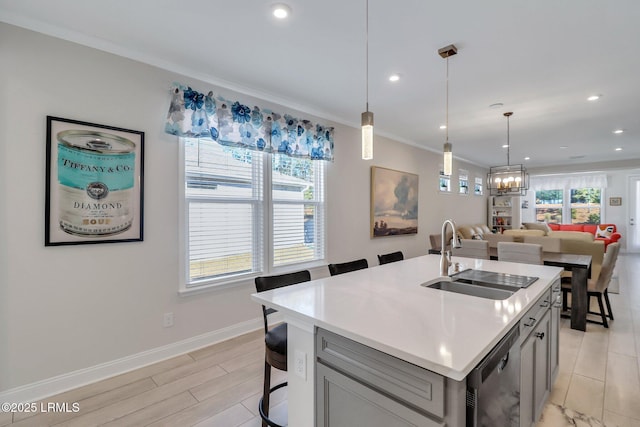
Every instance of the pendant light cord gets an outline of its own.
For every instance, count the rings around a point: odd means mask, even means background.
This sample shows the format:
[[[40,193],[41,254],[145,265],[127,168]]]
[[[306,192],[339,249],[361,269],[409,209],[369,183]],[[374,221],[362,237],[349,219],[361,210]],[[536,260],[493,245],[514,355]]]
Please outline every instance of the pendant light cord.
[[[449,104],[449,55],[447,55],[446,62],[446,125],[445,123],[446,129],[446,143],[448,143],[448,134],[449,124],[448,126],[449,110],[448,106]]]
[[[510,166],[510,136],[509,138],[510,130],[510,115],[507,115],[507,166]]]
[[[366,110],[368,113],[369,102],[368,104],[369,86],[369,1],[367,0],[366,3],[366,81]]]

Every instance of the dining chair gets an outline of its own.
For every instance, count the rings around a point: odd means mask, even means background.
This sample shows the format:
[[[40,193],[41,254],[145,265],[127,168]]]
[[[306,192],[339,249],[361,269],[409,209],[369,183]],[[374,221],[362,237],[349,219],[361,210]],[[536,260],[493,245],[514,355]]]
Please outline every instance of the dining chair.
[[[556,238],[545,236],[531,236],[525,235],[523,238],[523,243],[538,244],[542,245],[543,252],[552,252],[556,253],[561,252],[561,242],[560,238]]]
[[[262,426],[281,427],[281,426],[268,418],[269,412],[269,404],[270,394],[276,390],[287,385],[287,381],[272,387],[270,383],[271,377],[271,367],[287,372],[287,323],[282,323],[270,329],[268,325],[268,316],[278,310],[272,308],[268,308],[262,305],[265,334],[265,365],[264,374],[263,395],[259,402],[259,413],[262,419]],[[310,281],[310,272],[306,270],[279,275],[255,277],[255,285],[257,292],[261,292],[304,282]]]
[[[590,314],[595,314],[600,316],[602,321],[600,322],[589,319],[586,322],[594,323],[602,325],[608,329],[608,323],[607,316],[610,320],[614,320],[608,294],[608,287],[610,283],[617,260],[621,244],[617,243],[611,243],[607,246],[599,276],[595,280],[590,278],[587,283],[588,301],[594,296],[597,300],[600,312],[586,311]],[[568,295],[571,291],[571,283],[564,280],[561,286],[563,295],[563,309],[567,309],[571,308],[567,304],[567,299]],[[606,304],[608,315],[605,311],[603,300],[603,296]]]
[[[516,262],[521,263],[536,264],[543,265],[543,254],[542,245],[538,244],[511,242],[499,242],[497,245],[498,261]]]
[[[403,254],[400,250],[396,252],[386,254],[378,255],[379,264],[381,265],[393,262],[402,261],[404,258]]]
[[[452,255],[456,256],[472,258],[485,259],[490,259],[489,242],[485,240],[461,239],[461,247],[452,249]]]
[[[361,259],[343,263],[339,263],[329,264],[328,267],[331,277],[336,275],[358,270],[368,268],[368,262],[365,258]]]

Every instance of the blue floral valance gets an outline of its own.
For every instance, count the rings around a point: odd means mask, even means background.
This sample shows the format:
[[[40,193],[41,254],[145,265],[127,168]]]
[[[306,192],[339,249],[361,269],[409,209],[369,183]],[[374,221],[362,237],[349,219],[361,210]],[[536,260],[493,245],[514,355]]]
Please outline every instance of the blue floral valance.
[[[312,123],[311,121],[293,117],[287,114],[282,115],[256,106],[252,108],[237,101],[229,101],[219,97],[215,98],[212,92],[205,94],[195,91],[189,87],[175,86],[172,91],[172,96],[164,132],[182,137],[203,137],[210,138],[224,145],[242,147],[259,151],[283,153],[293,157],[309,158],[313,160],[333,160],[333,136],[334,128]]]

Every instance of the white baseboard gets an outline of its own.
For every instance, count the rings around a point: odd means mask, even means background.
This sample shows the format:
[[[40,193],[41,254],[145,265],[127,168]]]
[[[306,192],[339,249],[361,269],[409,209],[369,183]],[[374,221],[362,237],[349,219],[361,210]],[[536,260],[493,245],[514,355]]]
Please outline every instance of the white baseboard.
[[[248,321],[156,348],[91,367],[71,372],[33,383],[0,392],[0,402],[33,402],[76,388],[174,357],[265,327],[262,318],[257,318]]]

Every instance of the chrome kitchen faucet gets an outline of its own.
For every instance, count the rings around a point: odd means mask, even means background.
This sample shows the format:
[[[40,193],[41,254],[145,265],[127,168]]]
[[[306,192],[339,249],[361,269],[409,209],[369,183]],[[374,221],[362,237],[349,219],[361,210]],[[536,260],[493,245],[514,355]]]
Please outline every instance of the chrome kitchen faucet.
[[[451,248],[458,248],[461,246],[458,241],[457,236],[457,231],[456,226],[454,221],[450,219],[446,219],[443,223],[441,233],[441,248],[440,271],[440,276],[448,276],[448,271],[451,264],[451,251],[446,250],[446,232],[447,224],[449,224],[452,230],[453,235],[452,236]]]

